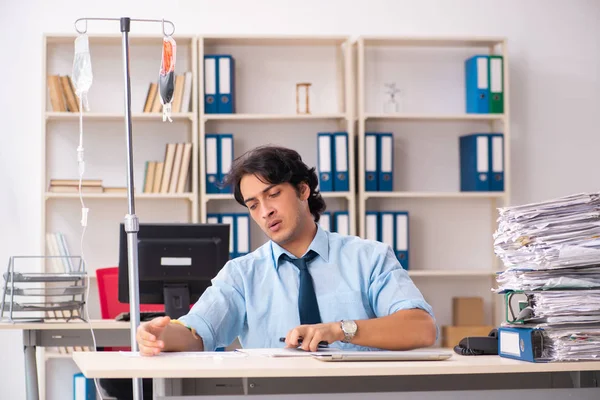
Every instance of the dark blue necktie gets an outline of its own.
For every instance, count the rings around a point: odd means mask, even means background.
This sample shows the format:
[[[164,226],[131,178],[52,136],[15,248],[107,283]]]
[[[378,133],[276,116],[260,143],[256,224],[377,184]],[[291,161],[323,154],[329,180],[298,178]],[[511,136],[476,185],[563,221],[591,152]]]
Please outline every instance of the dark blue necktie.
[[[312,278],[308,270],[308,263],[317,256],[317,253],[311,250],[302,258],[294,259],[284,254],[284,258],[294,264],[300,271],[300,280],[298,305],[301,325],[310,324],[316,324],[321,323],[321,319]]]

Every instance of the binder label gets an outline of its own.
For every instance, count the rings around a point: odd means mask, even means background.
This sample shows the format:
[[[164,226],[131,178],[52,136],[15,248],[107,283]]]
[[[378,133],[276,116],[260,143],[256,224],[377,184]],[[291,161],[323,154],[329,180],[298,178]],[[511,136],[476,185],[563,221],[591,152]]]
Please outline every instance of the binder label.
[[[222,167],[221,171],[223,176],[230,172],[232,164],[233,158],[233,140],[230,138],[222,138],[221,147],[222,145],[221,152],[221,161]]]
[[[230,79],[230,75],[231,65],[229,57],[219,57],[219,84],[220,94],[229,94],[231,91]]]
[[[237,245],[238,249],[237,252],[241,254],[249,253],[248,239],[249,229],[249,217],[245,216],[239,216],[237,219],[238,242]]]
[[[498,136],[494,136],[492,139],[492,172],[503,172],[503,137]]]
[[[348,171],[347,148],[346,137],[342,135],[335,135],[335,140],[336,158],[335,156],[336,170],[339,171]]]
[[[393,214],[389,213],[382,213],[382,242],[389,245],[394,249],[394,225]]]
[[[489,170],[488,144],[488,138],[484,136],[477,136],[477,172],[482,173],[487,173]],[[486,179],[481,179],[484,180]]]
[[[392,152],[393,142],[391,136],[382,136],[381,139],[381,168],[382,172],[392,172]]]
[[[217,156],[217,139],[212,137],[211,138],[207,138],[206,143],[206,164],[207,174],[217,174],[218,167]]]
[[[320,172],[331,172],[331,140],[330,136],[325,135],[321,135],[319,138],[319,166]]]
[[[488,89],[488,61],[486,57],[477,57],[477,85],[478,89]]]
[[[396,249],[399,251],[408,251],[408,216],[403,214],[397,214],[396,217]]]
[[[366,216],[366,239],[371,240],[377,241],[378,240],[377,235],[377,215],[375,214],[370,214]]]
[[[500,333],[501,337],[500,341],[500,352],[506,354],[510,354],[519,357],[521,353],[521,348],[520,341],[518,333],[514,332],[501,331]],[[524,342],[522,345],[524,351]]]
[[[205,94],[210,95],[216,95],[216,64],[214,58],[206,58],[205,61]]]
[[[229,252],[232,253],[234,252],[234,243],[235,239],[234,232],[234,220],[233,216],[223,216],[222,219],[222,223],[225,224],[229,224],[230,231],[229,238],[230,236],[229,245]]]
[[[490,58],[490,74],[491,78],[490,87],[490,91],[495,93],[503,91],[502,78],[502,59],[498,58]]]
[[[375,135],[370,135],[366,137],[366,141],[365,145],[366,149],[366,171],[370,172],[374,172],[377,168],[376,163],[376,139],[377,139]]]

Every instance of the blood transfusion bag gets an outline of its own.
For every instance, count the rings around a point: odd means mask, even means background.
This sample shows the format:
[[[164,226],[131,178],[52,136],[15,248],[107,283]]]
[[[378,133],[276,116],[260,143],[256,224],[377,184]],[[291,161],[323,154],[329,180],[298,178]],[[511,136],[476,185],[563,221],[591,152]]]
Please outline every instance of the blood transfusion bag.
[[[89,48],[89,40],[87,34],[80,34],[75,40],[75,51],[72,74],[72,79],[76,95],[79,97],[81,105],[85,108],[86,111],[89,111],[89,107],[87,95],[92,84],[93,78],[91,60]]]
[[[174,39],[170,36],[166,36],[163,38],[162,59],[159,77],[159,90],[161,103],[163,106],[163,122],[168,118],[171,122],[171,106],[173,97],[175,74],[174,72],[176,56],[176,44]]]

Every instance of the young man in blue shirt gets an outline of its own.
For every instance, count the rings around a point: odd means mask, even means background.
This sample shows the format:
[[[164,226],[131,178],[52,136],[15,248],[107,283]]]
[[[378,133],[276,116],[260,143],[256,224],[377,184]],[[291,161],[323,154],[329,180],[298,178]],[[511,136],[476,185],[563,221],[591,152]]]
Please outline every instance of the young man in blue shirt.
[[[318,179],[314,168],[309,168],[294,150],[273,146],[265,146],[253,150],[235,160],[225,183],[233,186],[235,201],[247,207],[252,218],[271,240],[248,255],[229,261],[212,281],[212,286],[208,288],[188,314],[176,320],[164,317],[141,324],[136,335],[142,355],[155,355],[163,351],[209,351],[231,344],[237,336],[244,348],[281,347],[280,337],[285,337],[285,347],[300,347],[314,352],[320,342],[325,341],[331,346],[350,350],[374,349],[404,350],[431,346],[435,343],[437,331],[432,310],[400,264],[389,246],[382,243],[325,231],[317,223],[326,205],[317,189]]]

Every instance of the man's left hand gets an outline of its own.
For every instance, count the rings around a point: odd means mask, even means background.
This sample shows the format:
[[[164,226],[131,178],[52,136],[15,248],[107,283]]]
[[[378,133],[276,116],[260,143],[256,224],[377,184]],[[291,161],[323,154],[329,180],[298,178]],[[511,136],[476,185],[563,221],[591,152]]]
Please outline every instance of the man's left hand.
[[[285,343],[287,348],[294,348],[298,347],[298,342],[301,337],[301,348],[306,351],[317,351],[319,342],[325,341],[329,344],[344,339],[344,335],[339,322],[332,322],[310,325],[301,325],[288,332]]]

